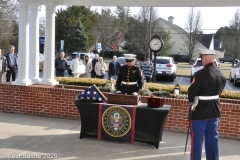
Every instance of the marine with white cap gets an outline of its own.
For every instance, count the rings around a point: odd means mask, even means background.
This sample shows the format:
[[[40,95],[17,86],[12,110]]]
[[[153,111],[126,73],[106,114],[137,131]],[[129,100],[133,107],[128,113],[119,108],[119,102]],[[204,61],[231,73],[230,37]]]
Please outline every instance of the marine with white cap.
[[[135,65],[133,65],[134,58],[137,56],[133,54],[124,54],[126,61],[125,65],[121,66],[120,70],[119,68],[118,78],[116,83],[117,93],[129,94],[133,94],[136,95],[142,87],[142,75],[139,67]]]
[[[201,58],[202,58],[202,63],[204,68],[196,73],[193,80],[192,84],[188,90],[188,99],[191,104],[198,96],[198,102],[194,110],[190,111],[190,115],[191,137],[192,142],[191,145],[191,155],[190,153],[191,160],[201,160],[202,150],[202,145],[205,137],[205,149],[206,159],[213,160],[219,160],[218,133],[218,129],[219,117],[221,117],[219,96],[225,87],[226,81],[225,77],[223,73],[214,63],[215,54],[217,51],[206,49],[199,49]]]

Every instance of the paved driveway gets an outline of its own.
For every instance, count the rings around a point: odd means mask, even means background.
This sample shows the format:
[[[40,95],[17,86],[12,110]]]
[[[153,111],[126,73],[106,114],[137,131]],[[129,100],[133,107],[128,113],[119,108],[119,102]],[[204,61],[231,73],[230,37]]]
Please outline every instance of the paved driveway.
[[[169,132],[164,131],[163,136],[163,140],[158,149],[151,145],[138,142],[133,144],[125,143],[115,143],[102,140],[101,141],[94,138],[89,138],[79,139],[80,128],[81,122],[77,120],[71,120],[23,115],[17,114],[1,113],[0,111],[0,158],[5,160],[10,159],[29,159],[33,160],[42,158],[47,159],[74,160],[182,160],[184,148],[186,138],[186,134]],[[220,160],[236,160],[240,159],[240,154],[239,150],[240,146],[240,142],[234,140],[220,139]],[[188,145],[186,160],[188,160],[190,147]],[[204,150],[203,153],[203,158],[204,157]]]

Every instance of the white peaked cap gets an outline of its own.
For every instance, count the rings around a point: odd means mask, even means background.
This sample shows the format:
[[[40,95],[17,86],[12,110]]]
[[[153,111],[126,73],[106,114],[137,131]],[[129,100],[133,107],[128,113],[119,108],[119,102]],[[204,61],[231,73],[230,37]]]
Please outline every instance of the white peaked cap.
[[[136,55],[132,54],[124,54],[125,58],[128,60],[135,60],[133,59],[137,56]]]
[[[198,49],[200,53],[200,55],[214,55],[217,53],[215,52],[219,52],[214,50],[208,49]]]

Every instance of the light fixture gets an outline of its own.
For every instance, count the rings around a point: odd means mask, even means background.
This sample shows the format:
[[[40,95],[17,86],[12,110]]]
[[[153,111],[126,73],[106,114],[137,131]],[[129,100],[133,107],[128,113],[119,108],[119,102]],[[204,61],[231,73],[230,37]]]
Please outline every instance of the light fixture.
[[[111,92],[115,91],[115,85],[114,81],[110,76],[106,82],[106,85],[108,85]]]
[[[173,90],[173,93],[177,95],[181,94],[181,86],[178,84],[180,83],[176,84]]]

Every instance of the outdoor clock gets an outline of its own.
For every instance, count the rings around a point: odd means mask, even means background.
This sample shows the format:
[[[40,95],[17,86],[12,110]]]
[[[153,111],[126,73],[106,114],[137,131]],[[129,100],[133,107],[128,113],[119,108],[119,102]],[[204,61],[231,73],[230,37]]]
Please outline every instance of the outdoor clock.
[[[153,36],[149,43],[150,50],[153,52],[157,52],[161,50],[163,46],[163,42],[160,36],[156,35],[154,36]]]
[[[156,82],[156,58],[158,53],[162,48],[164,44],[164,43],[161,36],[160,37],[157,33],[153,36],[152,36],[149,42],[150,54],[151,54],[152,51],[154,54],[153,53],[154,57],[153,62],[154,67],[152,68],[154,68],[153,77],[153,82]]]

